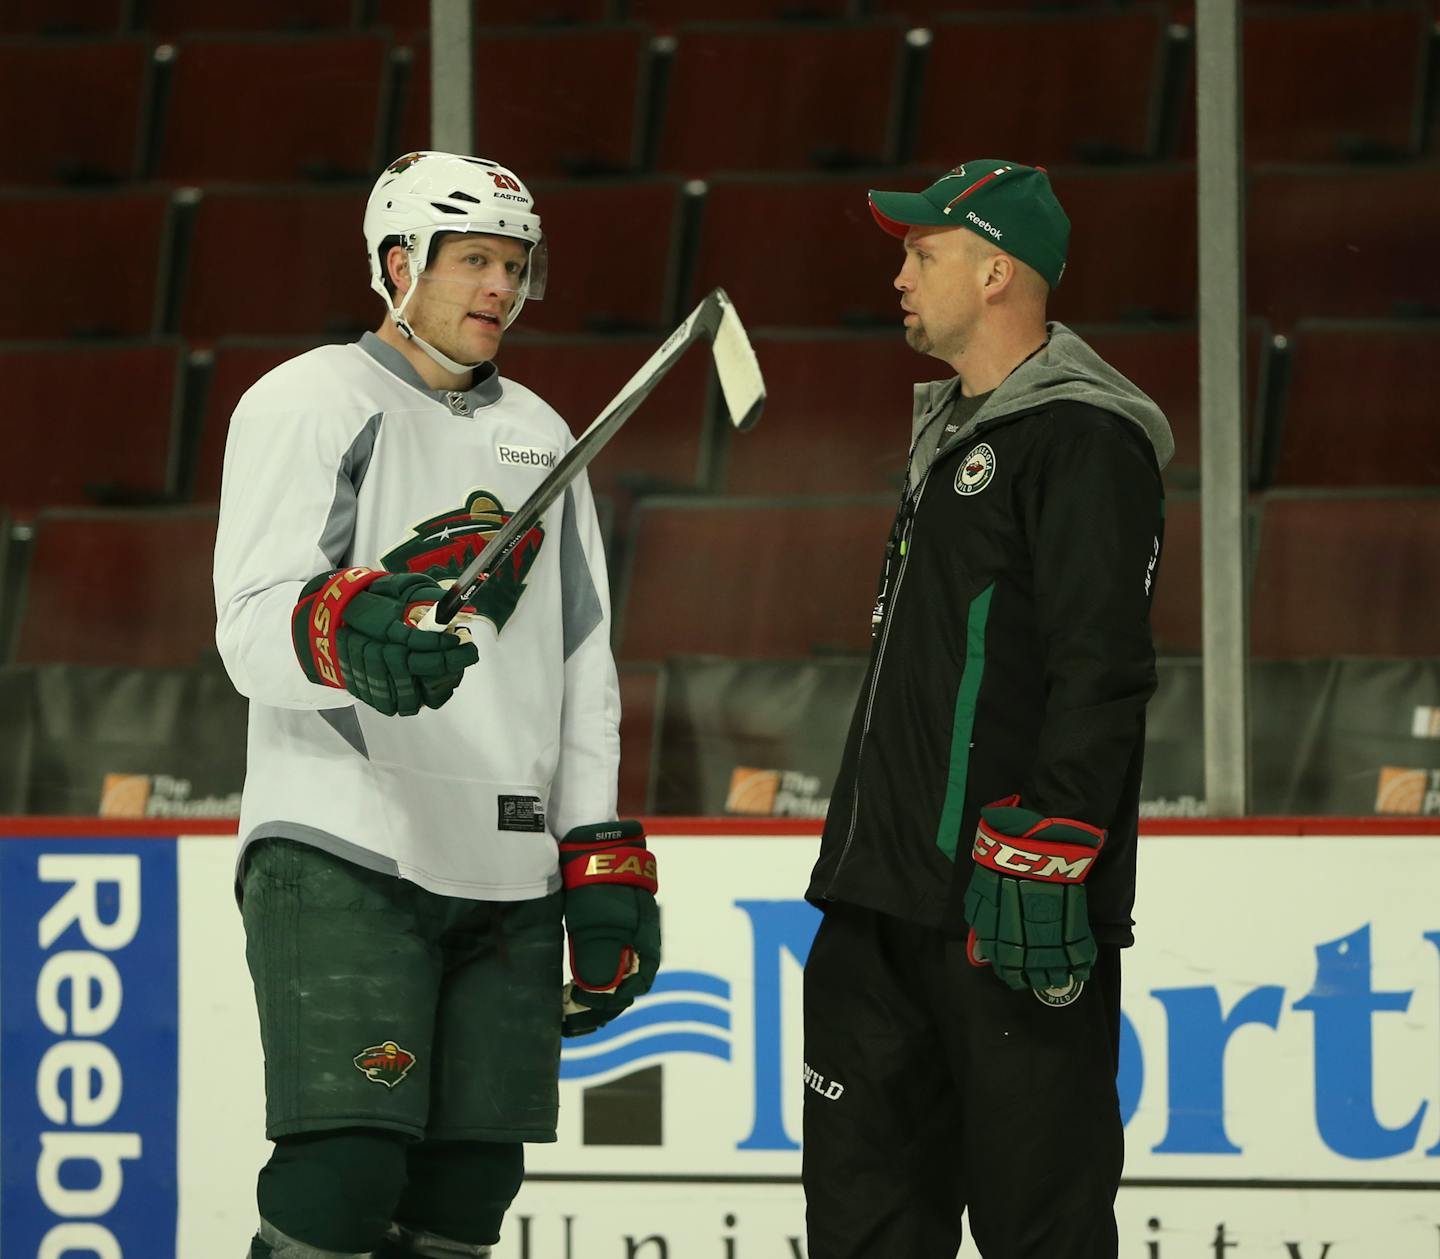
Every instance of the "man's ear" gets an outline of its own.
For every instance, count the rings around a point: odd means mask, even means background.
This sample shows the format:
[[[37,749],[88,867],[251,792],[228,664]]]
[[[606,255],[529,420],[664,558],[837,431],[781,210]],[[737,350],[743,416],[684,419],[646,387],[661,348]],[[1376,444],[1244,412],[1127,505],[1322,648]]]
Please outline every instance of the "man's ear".
[[[994,253],[990,259],[984,282],[984,290],[987,297],[997,297],[1008,289],[1015,282],[1017,269],[1015,262],[1011,257],[1002,253]]]
[[[396,245],[390,248],[386,256],[386,266],[388,277],[399,293],[407,292],[411,282],[408,251],[402,246]]]

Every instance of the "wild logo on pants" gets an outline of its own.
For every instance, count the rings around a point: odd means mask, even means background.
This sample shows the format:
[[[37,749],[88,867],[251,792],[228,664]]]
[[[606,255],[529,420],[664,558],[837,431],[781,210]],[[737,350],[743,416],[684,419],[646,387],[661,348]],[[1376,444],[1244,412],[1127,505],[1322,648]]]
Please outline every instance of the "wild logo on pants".
[[[804,1066],[804,1081],[807,1086],[828,1100],[838,1100],[845,1090],[844,1084],[833,1080],[827,1081],[825,1077],[810,1067],[807,1062]]]
[[[401,1083],[416,1062],[415,1056],[392,1041],[387,1041],[382,1044],[365,1049],[353,1059],[354,1066],[371,1081],[384,1084],[389,1089]]]
[[[1046,1005],[1055,1008],[1060,1008],[1070,1005],[1079,998],[1084,989],[1084,981],[1072,977],[1063,985],[1033,990],[1036,998]]]

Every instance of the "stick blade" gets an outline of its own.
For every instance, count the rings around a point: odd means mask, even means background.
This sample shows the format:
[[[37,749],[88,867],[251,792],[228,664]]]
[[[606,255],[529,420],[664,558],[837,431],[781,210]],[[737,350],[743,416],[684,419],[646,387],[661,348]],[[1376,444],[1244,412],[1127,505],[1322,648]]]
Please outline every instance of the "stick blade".
[[[765,386],[757,358],[734,306],[722,290],[716,290],[721,300],[722,312],[720,323],[714,337],[713,354],[724,399],[732,423],[738,431],[747,431],[757,423],[762,411],[766,395]]]

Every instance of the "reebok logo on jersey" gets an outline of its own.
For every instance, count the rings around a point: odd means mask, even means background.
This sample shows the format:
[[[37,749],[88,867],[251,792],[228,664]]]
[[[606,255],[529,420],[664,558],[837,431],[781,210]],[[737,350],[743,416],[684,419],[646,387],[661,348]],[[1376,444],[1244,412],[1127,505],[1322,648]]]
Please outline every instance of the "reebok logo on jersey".
[[[966,219],[999,241],[1002,238],[1003,234],[1000,230],[987,221],[979,218],[972,210],[965,215]]]
[[[513,446],[505,444],[497,444],[496,451],[501,465],[540,468],[547,471],[553,468],[558,460],[558,453],[553,450],[531,447]]]

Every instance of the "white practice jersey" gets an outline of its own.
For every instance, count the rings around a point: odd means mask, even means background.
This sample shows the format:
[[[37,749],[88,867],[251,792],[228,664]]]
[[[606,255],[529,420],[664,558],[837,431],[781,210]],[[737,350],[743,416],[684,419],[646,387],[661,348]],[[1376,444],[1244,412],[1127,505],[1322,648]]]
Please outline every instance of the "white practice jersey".
[[[480,656],[444,707],[410,716],[384,716],[340,690],[309,682],[294,653],[290,620],[303,585],[320,573],[352,565],[454,578],[574,443],[564,421],[533,392],[485,367],[466,393],[433,392],[399,352],[369,333],[357,344],[314,349],[270,371],[243,396],[231,422],[226,448],[214,574],[220,651],[231,679],[250,702],[247,773],[240,817],[241,850],[260,837],[290,837],[445,895],[491,900],[527,900],[559,889],[556,838],[572,827],[616,817],[619,706],[604,558],[594,504],[583,473],[545,514],[542,524],[472,599],[479,618],[470,625]]]

